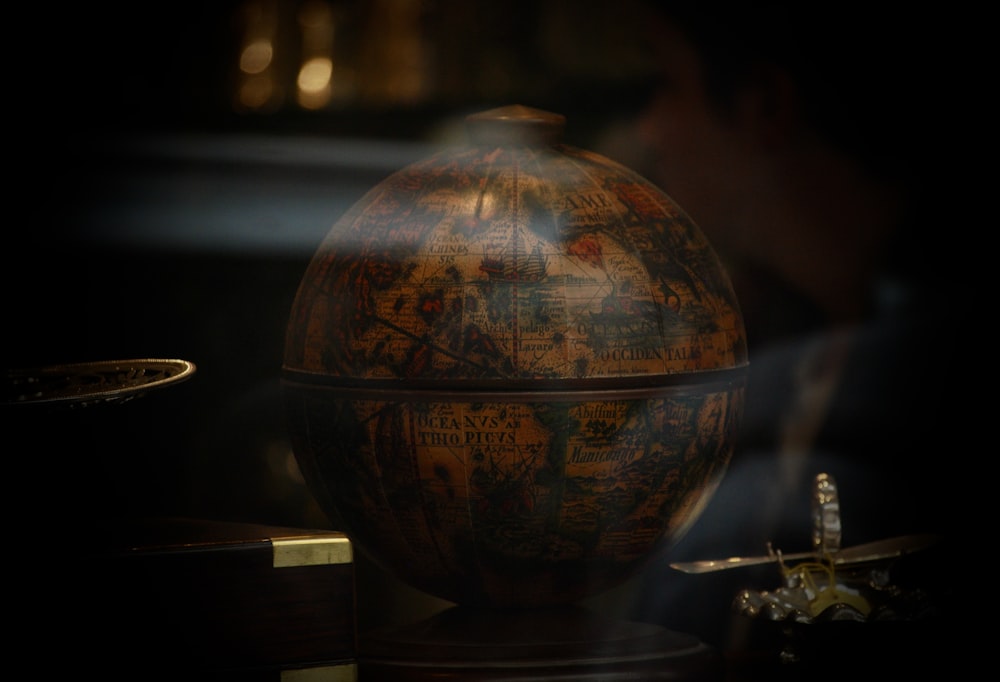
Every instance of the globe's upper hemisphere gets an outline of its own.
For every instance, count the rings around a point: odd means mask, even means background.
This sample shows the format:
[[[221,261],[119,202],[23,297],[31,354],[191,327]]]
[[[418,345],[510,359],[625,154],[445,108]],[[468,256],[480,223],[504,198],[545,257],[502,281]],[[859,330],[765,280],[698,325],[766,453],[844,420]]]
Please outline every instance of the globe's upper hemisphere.
[[[714,251],[694,224],[662,191],[622,166],[587,152],[563,147],[556,149],[475,148],[441,154],[397,172],[371,192],[336,224],[311,263],[293,307],[285,358],[285,368],[354,379],[519,380],[652,376],[741,367],[747,362],[742,319],[730,284]]]

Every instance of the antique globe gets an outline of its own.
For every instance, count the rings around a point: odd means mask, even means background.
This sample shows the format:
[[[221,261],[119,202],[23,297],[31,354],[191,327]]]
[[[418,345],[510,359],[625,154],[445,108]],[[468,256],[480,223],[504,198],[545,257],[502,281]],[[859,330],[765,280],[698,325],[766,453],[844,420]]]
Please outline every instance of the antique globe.
[[[283,394],[292,445],[308,486],[324,509],[371,560],[418,590],[461,605],[505,609],[565,605],[617,586],[685,533],[712,495],[731,458],[743,408],[747,354],[743,319],[728,275],[705,235],[667,194],[635,172],[603,156],[562,143],[564,116],[515,105],[468,116],[468,146],[449,148],[400,170],[373,188],[334,224],[305,271],[289,317],[282,371]]]

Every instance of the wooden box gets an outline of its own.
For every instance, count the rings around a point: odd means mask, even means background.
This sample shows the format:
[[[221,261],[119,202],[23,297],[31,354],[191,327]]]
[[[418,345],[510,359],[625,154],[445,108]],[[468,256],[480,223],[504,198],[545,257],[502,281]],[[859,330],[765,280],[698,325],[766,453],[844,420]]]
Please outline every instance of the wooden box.
[[[88,644],[83,648],[95,657],[84,667],[103,666],[97,673],[104,679],[191,679],[349,682],[357,679],[356,595],[352,545],[343,533],[184,519],[148,519],[116,528],[110,551],[102,551],[90,563],[92,577],[84,601],[92,617],[79,634]]]

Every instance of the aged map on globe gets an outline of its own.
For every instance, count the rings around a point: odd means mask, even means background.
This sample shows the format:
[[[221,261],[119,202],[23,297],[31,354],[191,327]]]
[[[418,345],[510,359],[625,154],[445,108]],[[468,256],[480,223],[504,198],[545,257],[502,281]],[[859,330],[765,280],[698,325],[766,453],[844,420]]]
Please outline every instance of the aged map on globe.
[[[513,379],[620,377],[733,367],[745,363],[741,318],[715,255],[696,227],[657,189],[629,171],[605,160],[596,174],[583,151],[553,155],[543,150],[546,176],[531,173],[531,159],[512,168],[493,155],[472,150],[443,162],[436,157],[401,171],[376,188],[336,225],[304,279],[285,363],[303,370],[362,378]]]
[[[442,153],[402,170],[373,189],[334,226],[309,266],[292,308],[284,361],[297,454],[304,469],[363,547],[421,589],[460,602],[528,604],[579,597],[628,573],[662,540],[680,533],[711,493],[728,462],[743,403],[742,369],[747,361],[742,319],[732,289],[714,252],[697,227],[661,191],[631,171],[598,155],[566,146],[555,148],[473,148]]]

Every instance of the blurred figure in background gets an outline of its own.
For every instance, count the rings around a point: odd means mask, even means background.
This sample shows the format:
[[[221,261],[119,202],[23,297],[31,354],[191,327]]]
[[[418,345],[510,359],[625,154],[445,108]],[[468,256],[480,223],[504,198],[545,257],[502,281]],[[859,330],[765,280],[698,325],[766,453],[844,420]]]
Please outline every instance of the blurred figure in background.
[[[948,540],[964,520],[958,505],[971,466],[954,439],[967,425],[957,418],[963,398],[953,381],[955,340],[969,329],[956,314],[962,296],[953,275],[963,227],[957,208],[961,197],[940,183],[952,173],[943,154],[954,133],[944,112],[960,103],[948,90],[953,75],[945,67],[947,29],[927,17],[831,14],[814,7],[653,3],[650,25],[661,79],[639,123],[643,141],[655,154],[642,172],[663,187],[704,230],[726,263],[746,318],[751,363],[744,426],[729,472],[702,518],[644,577],[632,616],[696,635],[728,651],[746,646],[746,619],[732,616],[731,603],[740,588],[775,589],[781,582],[776,565],[690,576],[669,568],[671,562],[767,554],[767,542],[786,553],[811,549],[810,497],[815,474],[830,473],[839,486],[843,547],[906,534],[936,533]],[[948,588],[954,578],[928,557],[913,580],[920,589],[934,590],[937,607],[949,608]]]

